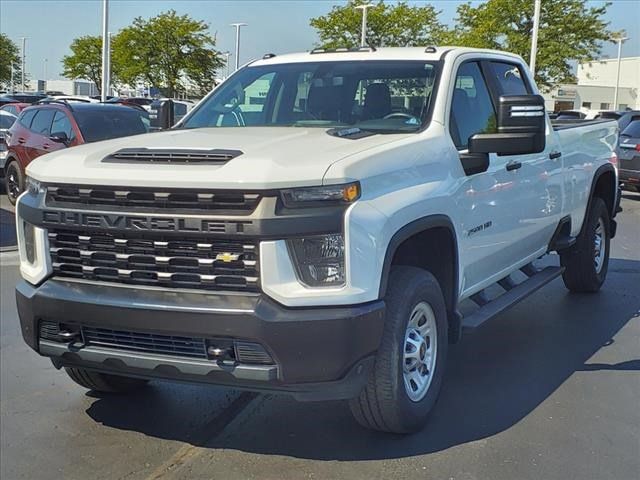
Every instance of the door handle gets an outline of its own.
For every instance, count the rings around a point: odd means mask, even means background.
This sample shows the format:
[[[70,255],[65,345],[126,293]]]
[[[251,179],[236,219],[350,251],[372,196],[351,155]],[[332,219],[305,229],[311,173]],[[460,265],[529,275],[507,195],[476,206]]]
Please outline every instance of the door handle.
[[[49,144],[43,144],[43,149],[47,150],[51,147],[50,146]]]
[[[562,153],[558,151],[554,151],[550,153],[549,154],[549,159],[553,160],[561,157],[562,155]]]
[[[514,160],[507,163],[506,168],[507,172],[508,171],[516,170],[522,167],[522,163]]]
[[[26,139],[21,137],[18,138],[18,143],[22,144],[26,143]]]

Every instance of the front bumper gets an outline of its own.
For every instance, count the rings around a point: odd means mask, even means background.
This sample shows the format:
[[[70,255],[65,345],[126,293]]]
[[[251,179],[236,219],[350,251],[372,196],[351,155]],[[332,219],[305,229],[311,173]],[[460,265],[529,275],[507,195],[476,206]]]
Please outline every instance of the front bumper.
[[[42,355],[51,357],[56,366],[75,366],[103,372],[145,378],[160,378],[185,381],[210,383],[257,391],[276,391],[288,393],[301,400],[342,399],[356,397],[365,384],[382,335],[384,316],[384,303],[380,301],[350,307],[328,308],[285,308],[261,294],[203,293],[181,290],[165,290],[157,288],[134,288],[106,283],[89,283],[53,278],[37,287],[22,281],[15,290],[23,337],[27,344]],[[41,321],[57,322],[72,325],[168,335],[213,338],[225,337],[261,343],[274,359],[273,365],[257,365],[225,362],[113,349],[89,345],[79,347],[38,337]]]

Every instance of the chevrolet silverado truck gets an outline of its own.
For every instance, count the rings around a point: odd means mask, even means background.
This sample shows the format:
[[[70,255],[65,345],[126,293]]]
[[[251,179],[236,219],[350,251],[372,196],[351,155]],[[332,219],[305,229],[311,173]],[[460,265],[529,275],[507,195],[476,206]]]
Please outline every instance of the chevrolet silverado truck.
[[[619,199],[616,160],[617,127],[615,121],[587,121],[553,126],[545,112],[543,101],[522,58],[504,52],[450,47],[321,50],[277,56],[269,54],[240,68],[171,130],[101,142],[45,155],[28,166],[27,190],[16,205],[22,280],[17,286],[17,302],[23,336],[27,344],[82,386],[100,392],[127,392],[155,379],[201,382],[260,392],[281,392],[302,400],[348,399],[354,418],[365,427],[403,434],[421,429],[439,394],[449,345],[560,275],[571,292],[597,292],[605,280]],[[541,269],[538,259],[548,253],[558,260]]]

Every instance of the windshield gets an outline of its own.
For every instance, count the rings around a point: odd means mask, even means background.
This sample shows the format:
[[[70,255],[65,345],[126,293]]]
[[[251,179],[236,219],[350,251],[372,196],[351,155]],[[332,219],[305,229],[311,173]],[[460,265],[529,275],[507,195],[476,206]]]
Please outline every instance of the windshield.
[[[128,107],[119,109],[110,108],[106,110],[102,109],[81,110],[79,109],[74,113],[79,127],[86,142],[93,142],[145,133],[149,132],[149,127],[148,112]]]
[[[244,68],[221,85],[185,122],[183,128],[216,127],[274,126],[307,127],[358,127],[364,130],[395,132],[411,132],[421,128],[430,105],[436,74],[435,64],[421,61],[341,61],[282,64]]]

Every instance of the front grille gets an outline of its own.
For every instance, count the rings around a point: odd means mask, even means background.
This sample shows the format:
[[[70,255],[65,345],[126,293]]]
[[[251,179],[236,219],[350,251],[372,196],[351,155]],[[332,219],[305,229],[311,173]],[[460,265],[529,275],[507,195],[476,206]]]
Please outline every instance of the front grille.
[[[177,212],[186,211],[204,211],[221,214],[227,213],[244,215],[253,212],[261,198],[260,194],[237,191],[202,191],[170,190],[143,188],[89,187],[84,187],[60,185],[56,186],[47,186],[46,206],[72,208],[89,206],[99,209],[126,207],[138,212],[154,212],[170,209]]]
[[[86,345],[123,350],[178,356],[207,359],[205,339],[201,338],[134,332],[83,326],[82,331],[83,339]]]
[[[50,253],[54,275],[61,277],[69,277],[129,284],[212,290],[257,291],[259,274],[258,248],[255,241],[210,239],[204,240],[182,237],[166,237],[160,234],[107,233],[79,232],[52,229],[48,233]]]

